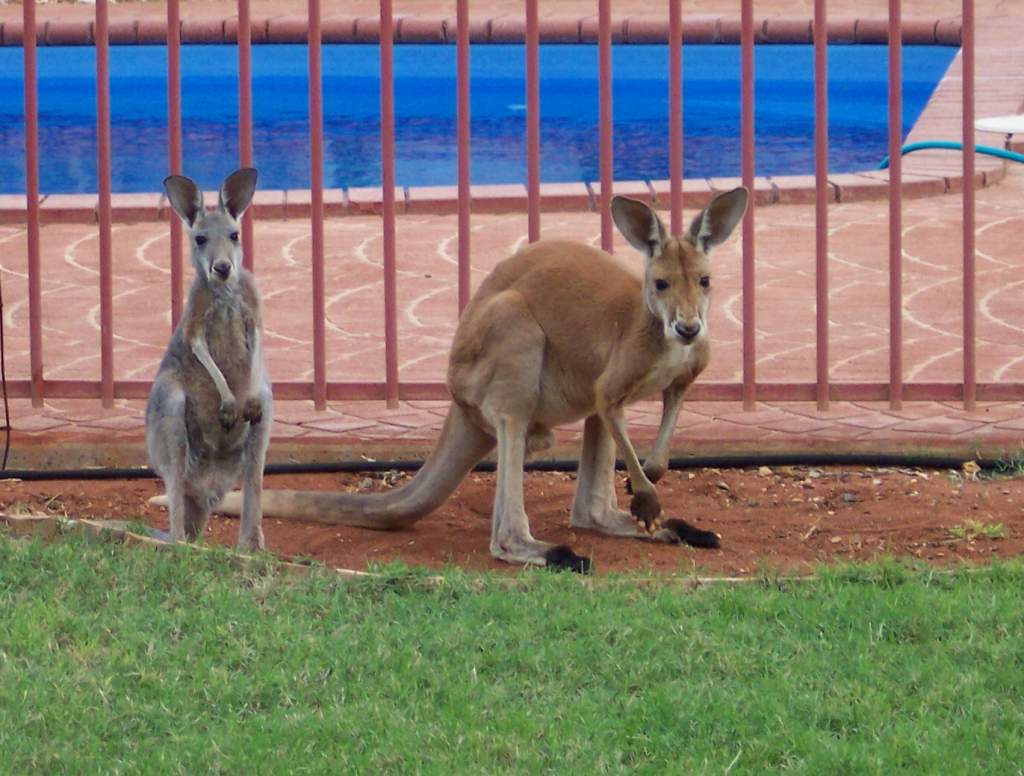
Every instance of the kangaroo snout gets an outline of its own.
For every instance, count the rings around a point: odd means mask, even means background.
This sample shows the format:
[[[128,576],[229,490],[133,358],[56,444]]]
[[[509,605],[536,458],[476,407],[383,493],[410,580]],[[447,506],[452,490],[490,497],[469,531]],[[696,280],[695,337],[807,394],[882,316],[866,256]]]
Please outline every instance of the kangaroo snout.
[[[218,260],[213,263],[212,268],[213,272],[221,278],[226,280],[229,276],[231,271],[231,266],[230,262],[223,260]]]
[[[692,324],[685,324],[679,321],[675,321],[674,327],[676,334],[682,339],[687,342],[691,341],[700,333],[701,325],[699,321]]]

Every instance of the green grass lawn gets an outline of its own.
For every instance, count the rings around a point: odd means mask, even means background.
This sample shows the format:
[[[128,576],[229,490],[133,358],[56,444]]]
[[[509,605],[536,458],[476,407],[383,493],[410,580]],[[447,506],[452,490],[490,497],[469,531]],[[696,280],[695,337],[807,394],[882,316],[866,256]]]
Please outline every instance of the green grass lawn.
[[[74,538],[56,543],[14,541],[0,534],[0,771],[7,773],[477,773],[516,772],[762,773],[783,770],[811,773],[1020,773],[1024,765],[1024,564],[1017,562],[979,571],[939,575],[889,564],[828,572],[821,581],[799,584],[760,583],[686,591],[677,585],[642,585],[630,578],[600,580],[590,589],[574,576],[529,571],[510,589],[505,578],[450,575],[434,588],[412,572],[392,568],[384,579],[347,585],[324,573],[285,583],[268,567],[237,570],[226,552],[152,552]]]

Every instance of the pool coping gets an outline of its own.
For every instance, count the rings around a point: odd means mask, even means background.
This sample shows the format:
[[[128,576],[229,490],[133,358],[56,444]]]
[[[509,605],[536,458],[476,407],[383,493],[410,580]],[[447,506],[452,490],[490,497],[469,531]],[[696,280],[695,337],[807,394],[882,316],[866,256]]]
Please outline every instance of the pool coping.
[[[964,189],[959,155],[928,151],[908,156],[903,163],[902,194],[906,198],[929,197]],[[907,137],[907,141],[959,138],[960,59],[959,51]],[[1024,78],[985,44],[986,35],[977,35],[978,84],[1017,76],[1017,86],[977,89],[976,114],[980,116],[1017,112],[1024,97]],[[839,203],[886,199],[889,194],[888,171],[862,170],[828,175],[828,202]],[[815,201],[815,179],[813,175],[763,176],[754,180],[756,204],[803,204]],[[457,186],[395,187],[396,213],[449,214],[458,211]],[[540,196],[542,212],[597,210],[600,197],[599,182],[541,183]],[[98,194],[46,194],[40,197],[40,223],[98,222]],[[380,186],[324,189],[324,210],[327,217],[381,213],[383,196]],[[257,218],[307,218],[311,210],[311,192],[307,189],[258,191],[252,209]],[[170,215],[163,192],[112,194],[112,218],[120,222],[165,220]],[[523,211],[528,196],[522,183],[471,186],[471,206],[474,213],[506,213]],[[904,19],[903,43],[930,45],[959,45],[962,28],[958,19]],[[756,39],[759,44],[813,42],[812,20],[800,17],[767,17],[755,21]],[[738,41],[739,18],[704,15],[683,17],[685,42],[729,43]],[[396,41],[447,44],[453,19],[439,16],[404,16],[396,21]],[[885,43],[889,23],[883,18],[829,20],[830,43]],[[614,42],[655,43],[667,41],[667,18],[659,16],[614,17]],[[589,42],[596,39],[596,16],[580,17],[547,17],[541,20],[541,40],[547,42]],[[36,40],[42,45],[90,45],[92,33],[91,20],[52,18],[40,24]],[[254,18],[253,43],[305,42],[305,18],[281,16]],[[375,42],[379,31],[371,17],[334,16],[324,20],[324,42]],[[111,22],[111,42],[122,45],[165,42],[166,22],[154,18],[118,19],[117,33]],[[525,30],[519,17],[500,16],[471,22],[471,40],[483,43],[520,42]],[[237,26],[235,18],[183,20],[183,42],[234,43]],[[684,206],[701,207],[717,191],[732,189],[742,181],[738,178],[684,179]],[[669,180],[615,181],[616,193],[637,197],[658,206],[668,205]],[[975,188],[997,184],[1005,174],[1005,162],[979,155],[976,159]],[[0,195],[0,224],[24,223],[27,218],[25,195]],[[0,46],[21,45],[21,22],[0,21]]]

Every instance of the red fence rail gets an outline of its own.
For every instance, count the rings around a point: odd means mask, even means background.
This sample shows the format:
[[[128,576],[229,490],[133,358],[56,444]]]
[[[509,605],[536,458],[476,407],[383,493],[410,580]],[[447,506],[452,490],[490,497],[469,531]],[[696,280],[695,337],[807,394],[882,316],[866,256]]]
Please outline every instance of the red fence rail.
[[[182,156],[180,48],[182,42],[238,43],[240,165],[253,164],[251,44],[277,42],[308,42],[311,184],[313,380],[275,383],[277,399],[312,399],[318,408],[339,399],[422,399],[446,397],[443,383],[400,381],[398,363],[393,45],[397,42],[455,43],[457,50],[458,266],[458,310],[463,310],[470,293],[470,43],[524,41],[525,49],[528,238],[540,238],[540,152],[539,45],[541,41],[597,42],[599,53],[600,214],[602,248],[612,251],[612,225],[608,205],[613,192],[612,42],[669,42],[670,223],[674,233],[682,232],[683,182],[682,69],[685,42],[738,42],[741,46],[741,165],[744,184],[754,187],[754,100],[755,43],[803,40],[814,44],[815,104],[816,256],[816,380],[812,383],[758,383],[756,378],[754,201],[744,218],[742,242],[743,375],[740,383],[700,383],[690,392],[693,399],[735,401],[813,401],[823,410],[832,401],[888,401],[897,408],[903,400],[961,400],[969,408],[978,400],[1024,399],[1024,385],[976,382],[975,325],[974,186],[963,185],[963,378],[961,383],[904,383],[902,374],[901,113],[901,47],[904,42],[963,44],[963,180],[974,181],[974,27],[973,0],[963,0],[962,28],[902,19],[900,0],[889,0],[889,25],[828,24],[825,0],[814,0],[814,18],[805,25],[753,18],[753,0],[740,0],[740,25],[698,18],[684,24],[680,0],[668,0],[668,24],[612,17],[610,0],[597,0],[597,30],[583,19],[574,26],[538,18],[538,0],[526,0],[523,19],[471,25],[468,0],[457,0],[454,30],[449,20],[409,25],[393,18],[391,0],[380,0],[380,18],[321,19],[320,0],[308,0],[307,18],[251,18],[249,0],[239,0],[237,24],[228,19],[213,25],[180,18],[179,0],[168,0],[166,20],[109,23],[107,0],[97,0],[95,22],[69,25],[37,24],[34,0],[24,0],[22,25],[9,21],[0,26],[0,44],[24,47],[26,205],[30,334],[30,377],[8,382],[11,396],[30,397],[37,406],[45,397],[100,398],[106,407],[116,398],[145,398],[150,382],[114,379],[112,342],[109,45],[166,43],[168,62],[168,168],[179,174]],[[890,91],[889,108],[891,169],[889,187],[890,366],[888,383],[832,383],[829,374],[827,41],[888,43]],[[380,88],[385,357],[384,382],[348,383],[327,380],[325,345],[323,126],[321,43],[380,41]],[[44,379],[40,277],[39,171],[36,45],[58,43],[95,45],[98,147],[101,326],[101,377],[100,381]],[[176,324],[182,311],[182,229],[171,219],[171,319]],[[254,254],[251,213],[242,227],[248,263]]]

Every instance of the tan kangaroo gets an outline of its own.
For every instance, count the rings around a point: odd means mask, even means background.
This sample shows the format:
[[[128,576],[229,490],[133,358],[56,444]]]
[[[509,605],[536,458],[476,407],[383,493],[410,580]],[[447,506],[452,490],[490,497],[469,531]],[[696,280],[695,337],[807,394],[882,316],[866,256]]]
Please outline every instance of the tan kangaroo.
[[[174,331],[156,376],[146,411],[146,436],[150,461],[165,483],[170,516],[170,540],[201,538],[211,510],[241,478],[244,497],[239,538],[240,549],[255,549],[264,547],[260,505],[263,471],[272,417],[271,388],[262,357],[260,299],[252,275],[241,266],[242,250],[239,240],[239,221],[252,200],[258,175],[255,169],[238,169],[222,183],[217,210],[206,212],[200,188],[189,178],[173,175],[163,181],[171,206],[184,223],[190,240],[192,261],[196,274],[181,321]]]
[[[718,536],[677,519],[663,520],[654,484],[666,471],[670,440],[683,393],[708,363],[710,350],[707,321],[711,290],[708,251],[728,237],[747,208],[747,190],[741,187],[715,197],[682,238],[670,236],[655,211],[642,202],[615,196],[611,208],[617,228],[646,259],[642,280],[597,248],[568,241],[541,241],[528,246],[496,266],[467,305],[454,337],[446,383],[454,399],[437,446],[416,476],[405,486],[384,494],[265,491],[262,507],[267,515],[382,529],[400,528],[418,520],[440,506],[477,462],[497,446],[497,478],[490,547],[492,555],[509,562],[589,570],[589,560],[564,547],[536,540],[531,534],[523,498],[523,468],[526,455],[551,446],[554,426],[586,418],[571,525],[614,535],[718,547]],[[652,456],[642,468],[627,433],[623,408],[660,390],[665,404]],[[634,492],[629,513],[618,509],[614,475],[616,448],[625,462]],[[237,494],[229,494],[220,508],[238,514]]]

